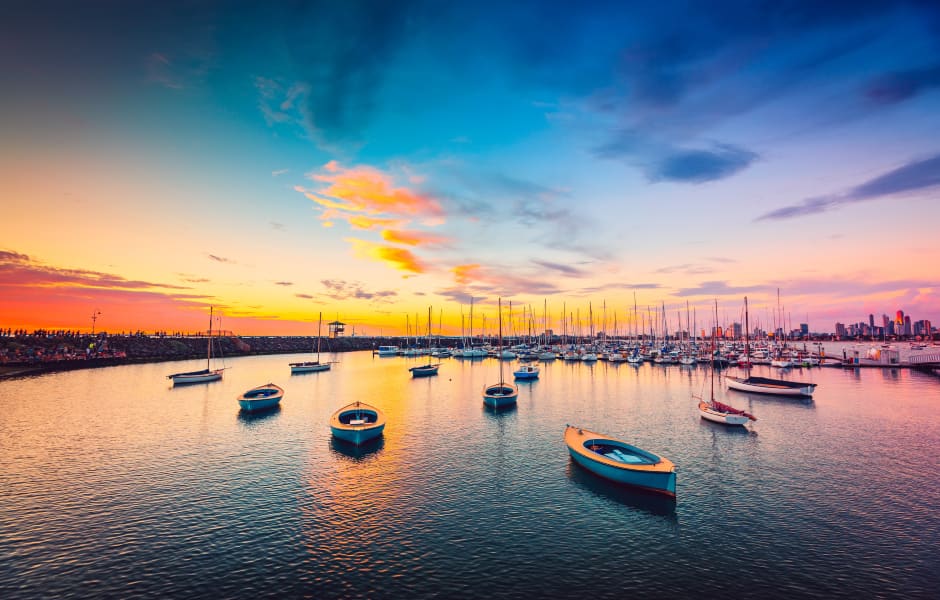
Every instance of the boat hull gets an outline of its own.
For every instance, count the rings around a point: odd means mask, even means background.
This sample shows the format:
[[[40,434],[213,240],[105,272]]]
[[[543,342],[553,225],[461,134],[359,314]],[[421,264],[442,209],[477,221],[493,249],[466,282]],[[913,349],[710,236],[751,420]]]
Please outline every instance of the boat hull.
[[[729,426],[745,426],[751,419],[744,415],[734,414],[722,412],[711,408],[706,403],[702,402],[699,405],[700,416],[709,421]]]
[[[807,397],[813,394],[816,384],[809,384],[793,382],[789,382],[782,380],[757,380],[750,378],[745,379],[733,377],[726,377],[726,382],[729,388],[741,391],[765,394],[787,396],[798,396]]]
[[[428,365],[426,366],[412,367],[410,370],[412,374],[413,378],[418,378],[434,376],[438,375],[439,365]]]
[[[308,363],[291,363],[290,366],[292,374],[308,373],[313,372],[320,372],[330,370],[330,363],[325,363],[312,362]]]
[[[517,380],[531,380],[538,379],[540,372],[538,369],[528,370],[530,369],[522,369],[524,370],[514,371],[514,378]]]
[[[205,370],[196,372],[182,373],[170,375],[167,377],[172,380],[173,385],[183,385],[216,381],[222,379],[223,370]]]
[[[331,426],[332,435],[336,438],[343,441],[357,445],[361,445],[377,438],[381,436],[384,430],[384,423],[376,427],[357,429],[340,428]]]
[[[570,456],[580,466],[600,477],[622,484],[669,496],[674,498],[676,494],[676,479],[675,466],[666,459],[617,440],[589,431],[569,426],[565,436]],[[621,448],[633,454],[639,454],[651,458],[652,464],[631,464],[617,463],[587,449],[585,443],[599,442]]]

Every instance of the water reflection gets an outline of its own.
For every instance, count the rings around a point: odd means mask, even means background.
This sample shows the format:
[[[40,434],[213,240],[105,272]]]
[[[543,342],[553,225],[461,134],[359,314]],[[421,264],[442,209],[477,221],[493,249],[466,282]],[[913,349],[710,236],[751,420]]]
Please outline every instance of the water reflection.
[[[379,438],[371,440],[361,445],[357,445],[343,441],[331,436],[330,446],[333,451],[356,461],[360,461],[373,454],[377,453],[383,449],[385,444],[385,436],[380,436]]]
[[[718,432],[726,432],[730,435],[748,436],[752,435],[756,437],[759,433],[745,426],[732,426],[710,421],[704,418],[700,418],[700,425],[711,430],[715,435]]]
[[[238,421],[246,425],[250,426],[272,418],[281,412],[281,407],[279,404],[267,409],[258,411],[251,411],[239,410],[237,414]]]
[[[518,402],[516,403],[502,407],[493,407],[483,404],[483,410],[487,415],[495,420],[500,420],[502,417],[514,414],[518,409]]]
[[[756,409],[752,407],[755,401],[758,405],[771,403],[782,405],[787,405],[804,408],[815,409],[815,404],[812,397],[794,396],[779,396],[767,394],[751,394],[738,390],[729,390],[735,392],[735,397],[740,397],[748,401],[749,413],[759,409],[759,405]],[[759,419],[761,415],[756,415]]]
[[[580,487],[584,488],[596,496],[624,506],[654,515],[664,517],[668,520],[677,523],[676,508],[676,499],[613,482],[598,476],[578,466],[573,460],[569,460],[566,471],[568,479]]]

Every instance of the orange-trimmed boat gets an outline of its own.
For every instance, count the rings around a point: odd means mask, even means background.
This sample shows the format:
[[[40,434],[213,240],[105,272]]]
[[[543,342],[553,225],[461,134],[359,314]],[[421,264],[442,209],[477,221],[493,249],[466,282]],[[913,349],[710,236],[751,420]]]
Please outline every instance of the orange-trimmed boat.
[[[568,424],[565,433],[565,441],[572,459],[581,466],[595,474],[613,481],[672,497],[676,496],[676,480],[675,465],[668,459],[605,435]]]

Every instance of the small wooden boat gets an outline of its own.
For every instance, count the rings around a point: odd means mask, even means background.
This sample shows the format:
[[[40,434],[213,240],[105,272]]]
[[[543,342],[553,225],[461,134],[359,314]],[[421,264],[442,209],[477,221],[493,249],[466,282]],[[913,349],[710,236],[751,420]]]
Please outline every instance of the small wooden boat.
[[[757,421],[756,417],[744,411],[711,399],[710,401],[700,400],[698,406],[701,417],[707,420],[725,425],[736,426],[743,426],[752,420]]]
[[[788,396],[811,396],[818,384],[789,381],[780,379],[760,377],[739,377],[725,376],[726,381],[729,388],[741,391]]]
[[[538,366],[525,365],[514,371],[514,378],[520,380],[530,380],[539,378],[540,370]]]
[[[414,378],[425,377],[437,375],[440,364],[430,364],[412,367],[409,370]]]
[[[282,398],[284,393],[283,389],[273,383],[269,383],[251,389],[238,396],[237,400],[242,410],[250,412],[268,409],[278,405]]]
[[[330,423],[332,435],[338,439],[358,445],[365,443],[382,435],[386,422],[384,413],[376,407],[360,402],[355,402],[339,409],[331,416]]]
[[[565,432],[565,441],[572,459],[581,466],[595,474],[616,482],[675,497],[676,493],[676,480],[675,465],[668,459],[605,435],[574,426],[568,425]]]
[[[213,307],[210,307],[210,315],[209,328],[207,338],[208,343],[207,352],[207,362],[206,369],[195,371],[172,374],[166,377],[172,380],[174,386],[180,385],[211,382],[222,379],[224,368],[220,369],[212,369],[211,365],[212,355],[212,321]]]

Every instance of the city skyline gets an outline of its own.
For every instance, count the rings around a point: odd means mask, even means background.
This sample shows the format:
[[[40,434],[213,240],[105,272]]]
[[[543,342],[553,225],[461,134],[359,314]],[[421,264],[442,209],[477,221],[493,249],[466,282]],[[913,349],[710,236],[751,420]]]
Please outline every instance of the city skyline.
[[[442,311],[445,333],[458,334],[472,296],[479,314],[494,316],[497,296],[541,314],[544,301],[557,331],[563,302],[571,312],[606,307],[627,328],[633,308],[665,307],[670,323],[691,304],[702,324],[717,297],[724,322],[735,322],[748,295],[752,325],[776,314],[820,332],[902,310],[913,319],[940,323],[939,283],[930,259],[938,254],[940,167],[940,8],[921,2],[842,4],[666,3],[654,6],[400,2],[251,6],[38,2],[12,8],[3,23],[0,171],[0,327],[65,329],[97,329],[193,331],[206,328],[210,305],[223,314],[222,327],[243,334],[312,334],[319,314],[351,324],[360,335],[404,333],[406,316]]]

